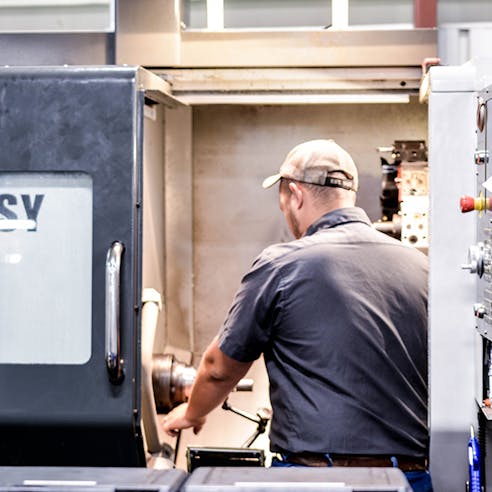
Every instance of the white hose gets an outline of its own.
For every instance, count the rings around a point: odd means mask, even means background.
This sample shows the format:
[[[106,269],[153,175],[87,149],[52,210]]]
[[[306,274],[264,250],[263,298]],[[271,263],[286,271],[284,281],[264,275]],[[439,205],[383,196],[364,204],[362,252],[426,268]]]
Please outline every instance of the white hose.
[[[146,441],[147,451],[150,453],[159,453],[162,449],[164,441],[163,440],[164,434],[158,421],[152,382],[152,367],[153,349],[157,323],[160,311],[162,307],[161,296],[155,289],[149,288],[143,289],[142,301],[143,305],[142,312],[142,327],[141,332],[142,336],[141,340],[142,350],[142,416],[144,436]]]

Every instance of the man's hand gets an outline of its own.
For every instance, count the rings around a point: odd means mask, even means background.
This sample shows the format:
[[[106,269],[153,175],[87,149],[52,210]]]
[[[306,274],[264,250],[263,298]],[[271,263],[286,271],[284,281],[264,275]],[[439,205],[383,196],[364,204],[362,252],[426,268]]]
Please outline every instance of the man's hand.
[[[184,403],[173,409],[163,420],[163,430],[169,435],[173,437],[177,436],[180,430],[188,428],[193,428],[194,434],[198,434],[202,428],[206,420],[206,417],[202,417],[198,419],[193,420],[186,416],[186,414],[188,407],[188,403]]]

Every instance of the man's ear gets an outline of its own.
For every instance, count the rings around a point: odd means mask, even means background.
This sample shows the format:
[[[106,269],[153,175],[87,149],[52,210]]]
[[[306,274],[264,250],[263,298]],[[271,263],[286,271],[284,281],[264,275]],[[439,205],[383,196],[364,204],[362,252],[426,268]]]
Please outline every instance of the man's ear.
[[[293,182],[289,182],[289,189],[291,192],[292,196],[294,199],[296,204],[296,208],[299,209],[302,207],[304,200],[304,191],[297,183]]]

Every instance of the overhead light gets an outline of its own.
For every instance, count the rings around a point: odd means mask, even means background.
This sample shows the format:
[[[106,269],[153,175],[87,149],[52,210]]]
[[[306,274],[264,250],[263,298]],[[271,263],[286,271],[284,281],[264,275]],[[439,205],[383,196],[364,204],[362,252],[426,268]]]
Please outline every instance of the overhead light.
[[[207,29],[214,31],[219,31],[224,29],[224,0],[207,0],[206,4],[207,12]]]
[[[400,103],[409,103],[410,98],[408,94],[305,94],[222,94],[212,93],[205,94],[189,93],[191,94],[174,95],[181,101],[190,105],[216,105],[225,104],[248,105],[282,105],[297,104],[301,105],[308,104],[376,104],[387,103],[391,104]]]

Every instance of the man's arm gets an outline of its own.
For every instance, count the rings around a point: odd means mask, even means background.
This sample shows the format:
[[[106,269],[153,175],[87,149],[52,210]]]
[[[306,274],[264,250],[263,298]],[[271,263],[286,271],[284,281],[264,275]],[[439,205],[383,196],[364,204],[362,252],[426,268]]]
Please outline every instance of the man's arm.
[[[179,430],[192,427],[196,434],[200,431],[206,419],[207,414],[223,402],[239,381],[247,373],[253,362],[239,362],[227,356],[220,349],[216,337],[206,350],[200,363],[190,397],[189,402],[179,406],[169,413],[164,422],[163,430],[172,436],[176,436]]]

